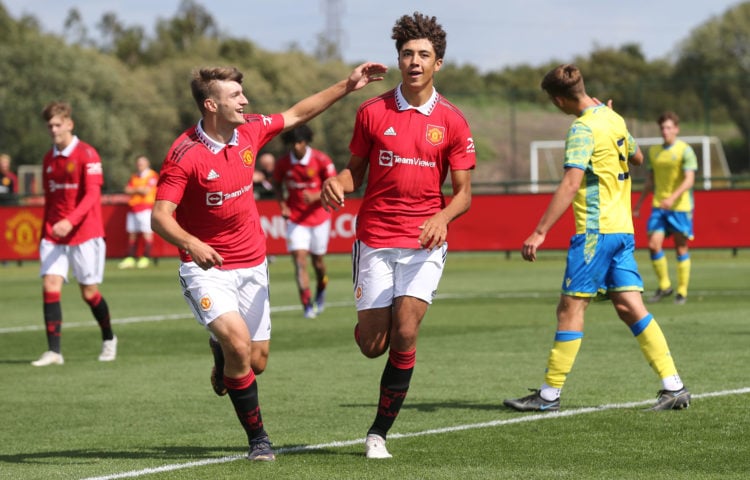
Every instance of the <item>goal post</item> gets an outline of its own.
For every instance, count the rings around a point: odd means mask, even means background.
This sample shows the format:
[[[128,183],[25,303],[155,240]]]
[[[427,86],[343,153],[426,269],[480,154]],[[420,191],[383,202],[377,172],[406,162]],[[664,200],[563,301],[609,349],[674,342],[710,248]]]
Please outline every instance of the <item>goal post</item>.
[[[560,180],[562,173],[562,159],[564,154],[565,140],[543,140],[530,142],[530,191],[538,194],[540,185],[543,181]],[[684,141],[693,147],[700,161],[699,171],[703,181],[703,189],[708,190],[712,189],[712,178],[717,171],[718,176],[728,177],[730,172],[721,141],[716,136],[679,136],[678,139]],[[663,141],[662,137],[646,137],[635,139],[646,155],[645,147],[661,144]]]

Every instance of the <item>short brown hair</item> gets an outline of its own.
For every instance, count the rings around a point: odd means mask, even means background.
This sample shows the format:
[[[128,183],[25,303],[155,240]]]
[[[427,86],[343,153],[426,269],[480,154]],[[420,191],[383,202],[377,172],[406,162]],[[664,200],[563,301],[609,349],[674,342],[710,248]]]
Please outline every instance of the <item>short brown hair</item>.
[[[584,80],[579,68],[575,65],[571,64],[562,64],[553,69],[546,74],[541,84],[541,88],[553,97],[563,97],[573,99],[580,99],[585,93]]]
[[[212,67],[210,68],[202,68],[194,72],[191,84],[192,94],[202,114],[204,113],[204,101],[211,96],[214,82],[219,81],[233,81],[242,84],[243,75],[236,67]]]
[[[429,17],[418,12],[414,12],[412,16],[405,15],[398,19],[392,31],[392,39],[396,41],[396,50],[400,53],[402,46],[410,40],[423,39],[429,40],[434,48],[437,60],[444,58],[447,43],[446,39],[447,35],[442,26],[437,23],[436,16]]]
[[[50,121],[53,117],[57,116],[61,116],[64,118],[72,118],[72,112],[73,110],[70,104],[60,101],[54,101],[45,106],[42,112],[42,117],[46,122]]]
[[[675,112],[671,111],[665,111],[659,116],[657,120],[657,124],[661,126],[665,122],[671,120],[675,126],[679,126],[679,116]]]

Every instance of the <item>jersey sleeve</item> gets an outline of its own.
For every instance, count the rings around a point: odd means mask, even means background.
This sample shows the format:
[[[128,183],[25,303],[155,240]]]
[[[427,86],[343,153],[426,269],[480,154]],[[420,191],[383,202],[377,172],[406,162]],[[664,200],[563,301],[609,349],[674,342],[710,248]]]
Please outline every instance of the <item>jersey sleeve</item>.
[[[587,165],[593,154],[594,148],[594,140],[591,128],[582,123],[574,122],[567,134],[565,145],[565,155],[563,167],[571,167],[586,170]]]
[[[452,145],[449,156],[449,161],[451,170],[470,170],[475,168],[476,164],[475,144],[467,122],[461,122],[455,127],[457,132],[453,137]]]
[[[372,144],[372,140],[370,136],[367,126],[366,109],[360,108],[357,113],[352,137],[349,148],[352,155],[366,159],[368,159]]]
[[[66,218],[75,226],[79,225],[94,206],[100,203],[101,197],[101,188],[103,184],[103,172],[101,160],[98,154],[94,148],[81,144],[82,148],[86,148],[81,173],[81,184],[84,189],[84,194],[80,201],[73,210]]]
[[[697,157],[694,150],[690,145],[686,145],[683,154],[683,171],[690,171],[688,170],[697,171],[698,169],[698,164]]]
[[[178,164],[173,162],[165,162],[158,179],[157,187],[156,200],[166,200],[178,205],[181,202],[184,191],[187,184],[188,178],[187,172]]]

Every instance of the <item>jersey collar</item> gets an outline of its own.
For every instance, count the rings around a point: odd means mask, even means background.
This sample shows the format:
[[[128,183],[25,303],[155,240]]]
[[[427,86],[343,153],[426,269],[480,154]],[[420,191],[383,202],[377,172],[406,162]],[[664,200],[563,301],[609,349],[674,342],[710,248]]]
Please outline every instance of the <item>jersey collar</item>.
[[[290,157],[293,165],[298,163],[302,165],[308,165],[311,157],[311,151],[312,151],[311,147],[307,146],[306,149],[305,155],[300,159],[298,159],[295,155],[294,151],[290,151]]]
[[[196,133],[201,142],[214,154],[219,153],[222,149],[228,145],[234,146],[238,145],[238,134],[236,128],[233,132],[231,140],[226,144],[221,143],[216,141],[210,137],[208,135],[205,131],[202,126],[202,120],[198,122],[196,129]]]
[[[414,109],[426,116],[430,116],[436,105],[439,99],[439,95],[434,87],[432,87],[432,92],[431,96],[427,102],[417,107],[411,105],[407,102],[401,91],[402,82],[395,88],[395,98],[397,107],[399,111],[403,111],[411,109]]]
[[[70,144],[66,148],[61,151],[56,147],[58,146],[53,145],[53,156],[60,156],[69,157],[74,149],[75,149],[79,142],[78,137],[74,135]]]

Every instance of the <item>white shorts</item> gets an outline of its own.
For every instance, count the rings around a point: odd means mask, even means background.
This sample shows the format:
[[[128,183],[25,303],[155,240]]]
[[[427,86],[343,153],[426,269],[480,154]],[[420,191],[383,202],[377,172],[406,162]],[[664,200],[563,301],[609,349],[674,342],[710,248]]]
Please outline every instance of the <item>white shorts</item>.
[[[387,248],[374,249],[355,239],[353,247],[353,264],[354,294],[357,311],[391,306],[395,298],[402,296],[412,296],[431,304],[436,292],[445,264],[447,252],[447,242],[440,248],[433,249]]]
[[[138,212],[128,212],[126,216],[126,233],[152,233],[151,224],[151,216],[152,210],[149,209]]]
[[[287,222],[287,248],[288,252],[292,252],[296,250],[305,250],[315,255],[322,255],[326,254],[329,241],[331,225],[330,218],[324,222],[315,226],[306,226],[297,224],[290,221]]]
[[[72,264],[74,276],[80,285],[97,285],[102,283],[106,256],[106,245],[103,238],[97,237],[77,245],[57,244],[42,238],[40,245],[40,276],[51,275],[57,275],[63,277],[64,281],[68,282],[67,273]]]
[[[271,335],[268,271],[266,260],[256,267],[227,270],[221,270],[214,268],[203,270],[195,262],[182,263],[179,269],[179,276],[184,296],[196,319],[200,324],[206,327],[219,316],[228,312],[238,312],[245,321],[253,341],[269,340]]]

